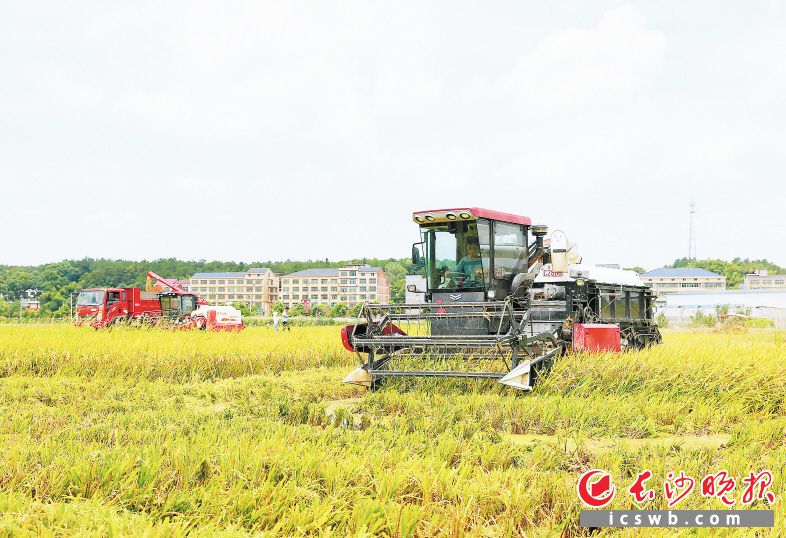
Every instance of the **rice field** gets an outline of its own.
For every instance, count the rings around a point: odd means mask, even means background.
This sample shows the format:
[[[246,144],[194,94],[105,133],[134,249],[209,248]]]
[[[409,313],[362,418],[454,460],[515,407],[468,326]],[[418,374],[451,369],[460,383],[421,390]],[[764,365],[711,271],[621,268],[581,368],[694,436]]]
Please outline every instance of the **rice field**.
[[[698,478],[724,468],[737,477],[767,467],[774,474],[776,533],[783,533],[786,474],[786,332],[756,329],[742,334],[665,332],[663,346],[621,355],[576,355],[563,358],[535,391],[527,395],[486,381],[396,381],[373,393],[340,382],[358,361],[341,347],[337,327],[294,327],[286,334],[255,326],[239,334],[123,329],[102,331],[59,325],[0,325],[0,535],[195,536],[448,536],[586,535],[578,523],[581,506],[575,491],[577,478],[587,469],[602,468],[624,483],[647,467],[657,476],[679,470]],[[693,493],[679,509],[723,508],[718,501]],[[618,495],[609,508],[636,509],[629,495]],[[661,494],[644,508],[667,508]],[[605,534],[634,534],[630,531],[601,531]],[[704,531],[699,534],[725,534],[729,531]],[[758,500],[753,508],[769,508]]]

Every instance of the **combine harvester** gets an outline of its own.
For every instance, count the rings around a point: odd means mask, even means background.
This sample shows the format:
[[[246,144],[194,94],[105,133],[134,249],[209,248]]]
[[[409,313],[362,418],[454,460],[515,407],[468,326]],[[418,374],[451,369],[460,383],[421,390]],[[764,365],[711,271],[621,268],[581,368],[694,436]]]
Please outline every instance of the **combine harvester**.
[[[424,377],[494,379],[517,389],[530,390],[539,376],[550,368],[556,358],[569,350],[618,351],[660,343],[661,336],[653,318],[654,293],[631,271],[583,264],[563,232],[555,230],[547,240],[547,226],[533,225],[528,217],[475,208],[462,208],[415,212],[412,219],[420,226],[421,240],[412,247],[412,264],[425,266],[426,288],[420,291],[409,285],[408,291],[424,294],[424,303],[402,304],[364,304],[360,317],[364,322],[342,328],[343,346],[360,355],[362,365],[347,376],[344,381],[374,389],[387,377]],[[449,368],[422,369],[435,363]]]
[[[81,290],[77,299],[75,324],[82,325],[88,323],[95,328],[101,328],[121,323],[133,322],[186,329],[231,330],[242,330],[244,326],[240,312],[232,306],[211,306],[204,300],[180,287],[177,283],[168,281],[151,271],[147,273],[148,281],[147,289],[152,289],[151,283],[153,279],[172,291],[156,293],[135,288],[93,288]]]

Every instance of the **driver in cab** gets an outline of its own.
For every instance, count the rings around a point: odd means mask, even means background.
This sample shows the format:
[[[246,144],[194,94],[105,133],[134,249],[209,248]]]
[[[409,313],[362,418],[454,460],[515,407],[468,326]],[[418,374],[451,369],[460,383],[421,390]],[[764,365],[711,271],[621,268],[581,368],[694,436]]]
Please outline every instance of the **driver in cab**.
[[[483,271],[478,239],[470,236],[467,240],[467,255],[460,260],[456,267],[456,271],[458,274],[463,286],[478,286],[483,284]]]

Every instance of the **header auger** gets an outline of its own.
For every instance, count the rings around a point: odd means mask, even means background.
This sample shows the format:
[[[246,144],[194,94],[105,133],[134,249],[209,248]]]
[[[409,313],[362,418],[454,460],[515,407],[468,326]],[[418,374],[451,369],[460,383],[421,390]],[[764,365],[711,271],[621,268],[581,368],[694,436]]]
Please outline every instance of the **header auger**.
[[[365,304],[360,313],[361,323],[342,328],[342,340],[347,349],[364,355],[361,366],[346,377],[345,381],[375,389],[387,377],[431,377],[493,379],[510,386],[528,391],[558,356],[572,349],[603,351],[640,347],[660,342],[660,335],[653,319],[654,296],[634,272],[581,264],[577,252],[561,231],[554,231],[546,241],[547,227],[531,225],[530,218],[476,208],[460,208],[413,213],[413,220],[420,226],[421,241],[413,245],[413,263],[425,268],[426,288],[407,290],[423,294],[425,302],[409,304]]]

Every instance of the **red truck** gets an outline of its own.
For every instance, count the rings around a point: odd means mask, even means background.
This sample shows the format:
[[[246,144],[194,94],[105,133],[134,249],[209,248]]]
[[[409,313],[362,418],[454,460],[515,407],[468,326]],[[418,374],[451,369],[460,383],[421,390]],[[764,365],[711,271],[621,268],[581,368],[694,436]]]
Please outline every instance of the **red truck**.
[[[152,288],[150,279],[155,279],[172,291],[160,293],[143,291],[139,288],[93,288],[81,290],[77,300],[76,311],[76,324],[81,325],[87,323],[96,328],[109,326],[116,323],[134,320],[157,323],[182,328],[191,328],[217,330],[242,330],[244,326],[240,312],[231,306],[211,306],[204,300],[180,287],[176,282],[168,281],[151,271],[148,275],[148,289]]]
[[[157,293],[143,291],[139,288],[91,288],[80,291],[76,305],[76,324],[88,323],[96,327],[102,327],[121,321],[136,319],[143,321],[161,316],[161,303]]]

